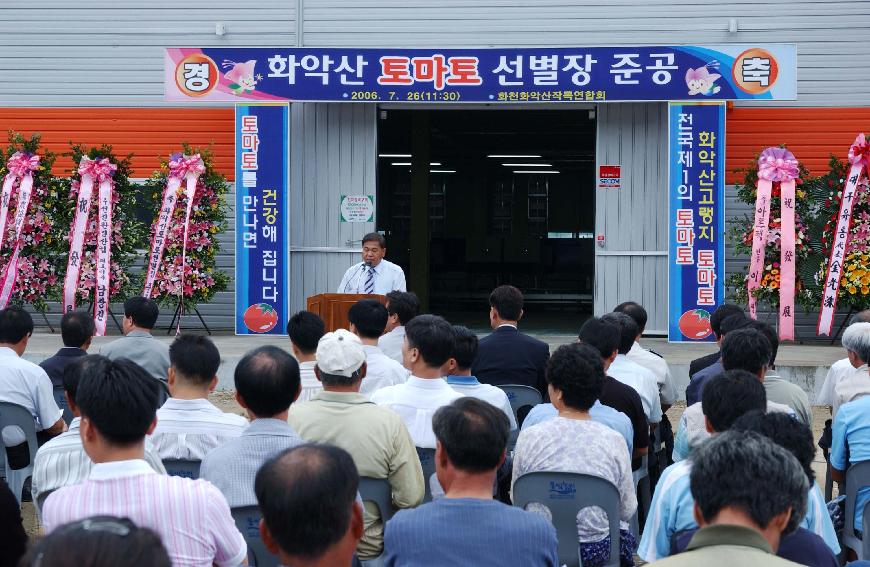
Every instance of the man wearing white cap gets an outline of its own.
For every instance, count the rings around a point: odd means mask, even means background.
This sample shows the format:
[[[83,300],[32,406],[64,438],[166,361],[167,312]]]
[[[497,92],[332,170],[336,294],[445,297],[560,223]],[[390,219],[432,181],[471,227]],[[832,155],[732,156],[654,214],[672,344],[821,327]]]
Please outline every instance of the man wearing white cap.
[[[323,385],[323,392],[318,393],[308,402],[290,407],[289,423],[305,440],[338,446],[351,454],[361,476],[387,479],[391,487],[393,503],[398,509],[416,507],[424,497],[424,483],[422,470],[413,441],[401,418],[392,411],[378,406],[358,392],[366,371],[366,356],[360,338],[345,330],[337,330],[322,337],[317,346],[315,373]],[[358,545],[357,552],[360,559],[364,561],[376,558],[383,552],[383,525],[378,510],[373,504],[365,502],[364,534]]]

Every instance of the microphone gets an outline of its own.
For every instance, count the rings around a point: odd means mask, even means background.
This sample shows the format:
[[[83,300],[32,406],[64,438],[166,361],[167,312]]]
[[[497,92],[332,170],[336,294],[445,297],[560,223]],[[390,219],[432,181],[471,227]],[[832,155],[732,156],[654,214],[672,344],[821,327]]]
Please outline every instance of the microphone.
[[[364,262],[359,265],[358,266],[356,271],[348,280],[344,287],[342,293],[347,293],[347,290],[352,280],[353,282],[354,278],[358,278],[360,270],[367,264]]]

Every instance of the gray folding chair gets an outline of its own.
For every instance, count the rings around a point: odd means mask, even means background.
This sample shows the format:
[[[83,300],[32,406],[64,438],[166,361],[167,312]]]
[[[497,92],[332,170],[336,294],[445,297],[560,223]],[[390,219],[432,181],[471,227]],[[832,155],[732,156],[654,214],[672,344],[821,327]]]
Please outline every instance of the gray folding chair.
[[[641,465],[639,469],[633,472],[633,482],[637,492],[637,498],[638,506],[634,514],[630,523],[631,531],[639,541],[641,534],[641,526],[645,524],[646,515],[649,511],[651,499],[651,493],[648,455],[644,455],[641,461]]]
[[[523,475],[515,481],[513,489],[513,502],[515,506],[523,508],[534,502],[546,506],[551,512],[553,524],[557,531],[559,564],[569,567],[582,567],[577,530],[577,515],[580,510],[593,506],[599,507],[606,513],[610,528],[610,557],[606,565],[618,567],[620,563],[620,542],[619,523],[620,496],[617,488],[611,482],[596,476],[577,473],[555,472],[534,472]]]
[[[850,465],[846,472],[846,478],[845,523],[842,538],[842,544],[854,550],[860,559],[868,558],[864,550],[865,541],[869,540],[867,532],[863,530],[864,540],[856,535],[854,522],[856,499],[859,491],[863,488],[870,488],[870,461],[863,461]],[[867,513],[865,508],[864,517]]]
[[[73,416],[66,399],[64,388],[61,386],[53,386],[53,392],[54,398],[58,406],[63,412],[62,418],[67,425],[71,423]]]
[[[531,408],[541,403],[543,399],[541,393],[536,389],[527,385],[506,384],[497,386],[506,393],[517,423],[517,429],[511,432],[508,442],[507,448],[510,452],[515,446],[523,420]]]
[[[48,497],[54,490],[49,490],[51,491],[42,492],[34,502],[37,511],[40,517],[42,516],[42,512],[43,510],[44,504]]]
[[[30,411],[19,405],[7,402],[0,402],[0,431],[9,426],[18,426],[24,433],[29,451],[29,464],[22,469],[14,470],[10,467],[4,443],[0,443],[0,447],[3,447],[6,480],[20,506],[22,498],[22,492],[26,479],[32,476],[36,453],[38,448],[34,419]]]
[[[433,475],[435,475],[435,449],[430,449],[417,447],[416,449],[421,465],[423,473],[425,488],[425,494],[423,502],[424,503],[432,501],[432,496],[431,483]]]
[[[248,550],[248,565],[252,567],[276,567],[281,564],[278,556],[270,553],[260,536],[259,525],[262,515],[257,505],[232,508],[231,512],[237,527],[245,539]]]
[[[396,511],[392,499],[392,489],[387,479],[377,479],[369,477],[360,477],[360,482],[358,490],[361,498],[364,502],[371,502],[377,507],[381,520],[384,525],[392,518]],[[383,558],[383,551],[382,554],[375,561],[379,560]]]
[[[199,478],[201,461],[195,460],[165,459],[162,461],[168,475],[189,478],[194,480]]]

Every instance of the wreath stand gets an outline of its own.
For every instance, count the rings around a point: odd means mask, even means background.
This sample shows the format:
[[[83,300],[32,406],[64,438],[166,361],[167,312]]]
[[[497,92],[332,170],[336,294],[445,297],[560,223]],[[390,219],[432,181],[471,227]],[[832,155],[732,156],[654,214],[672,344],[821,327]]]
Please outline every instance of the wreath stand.
[[[167,336],[171,333],[177,321],[180,323],[180,319],[184,314],[184,308],[183,301],[179,300],[172,320],[167,330]],[[195,304],[192,308],[197,317],[205,330],[210,337],[212,333]]]

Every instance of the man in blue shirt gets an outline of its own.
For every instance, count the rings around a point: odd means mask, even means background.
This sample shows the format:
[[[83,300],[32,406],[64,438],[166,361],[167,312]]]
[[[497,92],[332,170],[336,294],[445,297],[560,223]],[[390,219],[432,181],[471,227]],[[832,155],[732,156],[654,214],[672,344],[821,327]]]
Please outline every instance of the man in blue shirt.
[[[398,512],[386,525],[385,537],[386,567],[427,565],[432,567],[466,565],[481,567],[511,565],[555,567],[558,563],[556,531],[548,521],[529,512],[492,500],[492,488],[497,469],[504,461],[510,423],[504,413],[490,404],[474,398],[464,397],[440,408],[433,417],[433,427],[437,442],[435,458],[438,480],[445,490],[445,497],[419,507]]]
[[[721,356],[721,349],[720,352],[720,357],[709,366],[692,375],[686,390],[687,407],[692,405],[700,401],[702,392],[706,384],[711,378],[720,374],[725,371]],[[721,346],[726,335],[730,332],[746,327],[750,326],[752,320],[742,314],[737,314],[730,316],[722,321],[720,328],[720,333],[717,337],[717,343]]]
[[[845,475],[849,465],[864,461],[870,460],[870,396],[864,396],[840,406],[834,418],[832,429],[832,445],[830,455],[831,470],[833,479],[845,487]],[[870,500],[870,488],[863,488],[858,493],[855,505],[855,517],[854,524],[858,529],[862,524],[862,516],[864,508]],[[867,379],[870,384],[870,374]]]

